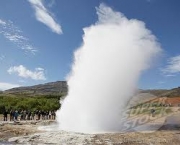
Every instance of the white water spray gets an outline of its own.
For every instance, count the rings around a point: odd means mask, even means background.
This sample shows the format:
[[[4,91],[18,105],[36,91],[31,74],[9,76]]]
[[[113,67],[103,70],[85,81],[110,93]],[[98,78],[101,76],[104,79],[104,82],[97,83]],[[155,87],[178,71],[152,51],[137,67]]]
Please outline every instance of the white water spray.
[[[137,87],[138,80],[143,70],[149,68],[152,58],[158,54],[161,50],[161,49],[155,38],[147,28],[146,30],[144,22],[133,19],[128,20],[123,14],[114,11],[110,8],[103,4],[100,4],[99,8],[95,9],[97,10],[98,19],[97,23],[88,27],[84,28],[83,45],[74,53],[74,61],[71,72],[68,78],[69,93],[65,99],[61,108],[57,113],[57,118],[60,125],[60,129],[70,131],[89,133],[106,132],[110,132],[119,131],[121,125],[120,122],[122,116],[122,112],[131,96],[133,95]]]

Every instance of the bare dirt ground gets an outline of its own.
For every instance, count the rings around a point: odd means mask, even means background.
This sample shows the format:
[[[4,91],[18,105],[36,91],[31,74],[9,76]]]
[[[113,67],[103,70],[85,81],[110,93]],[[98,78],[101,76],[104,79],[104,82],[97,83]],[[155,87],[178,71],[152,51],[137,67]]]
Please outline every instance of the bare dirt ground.
[[[83,145],[81,144],[88,145],[139,145],[170,145],[168,144],[175,145],[179,145],[180,143],[180,131],[178,130],[170,130],[172,131],[165,130],[161,130],[151,133],[136,132],[122,133],[116,133],[96,134],[84,134],[76,133],[61,131],[45,131],[41,132],[28,129],[27,125],[25,130],[22,130],[22,128],[18,128],[22,131],[18,131],[21,132],[13,136],[18,136],[20,137],[14,137],[9,139],[8,141],[15,143],[28,144],[26,143],[33,144],[56,144],[63,145],[61,144],[74,145]],[[23,136],[19,136],[21,133]]]
[[[6,141],[10,138],[13,137],[22,136],[26,136],[30,134],[35,134],[33,133],[42,132],[36,128],[40,125],[38,124],[43,124],[43,122],[39,121],[40,122],[36,121],[27,121],[15,122],[11,121],[13,122],[7,121],[9,122],[0,121],[0,141]],[[47,124],[45,121],[44,125],[46,123],[47,125],[48,121]]]
[[[50,125],[55,123],[55,121],[49,120],[38,121],[32,120],[34,121],[6,122],[0,121],[0,145],[2,144],[2,141],[7,141],[13,144],[46,144],[69,145],[180,145],[180,114],[179,107],[171,107],[172,113],[167,113],[162,111],[166,115],[162,115],[163,113],[160,113],[153,117],[149,114],[134,114],[129,118],[126,123],[131,126],[130,130],[126,130],[125,132],[114,133],[94,134],[87,134],[70,132],[62,131],[63,130],[58,131],[54,128],[55,129],[48,130],[49,126]],[[142,123],[140,124],[133,125],[138,122]],[[0,120],[2,120],[2,116],[0,116]],[[38,129],[42,126],[41,130]]]
[[[42,144],[75,145],[170,145],[168,144],[175,145],[179,145],[180,143],[180,126],[176,125],[176,126],[166,124],[164,125],[156,131],[150,132],[152,131],[135,131],[120,133],[115,133],[93,134],[89,134],[77,133],[62,131],[55,131],[39,130],[38,127],[42,125],[44,129],[46,126],[55,122],[56,121],[23,121],[21,122],[7,122],[9,123],[1,122],[0,125],[0,143],[1,145],[1,141],[8,141],[12,143],[13,144]]]

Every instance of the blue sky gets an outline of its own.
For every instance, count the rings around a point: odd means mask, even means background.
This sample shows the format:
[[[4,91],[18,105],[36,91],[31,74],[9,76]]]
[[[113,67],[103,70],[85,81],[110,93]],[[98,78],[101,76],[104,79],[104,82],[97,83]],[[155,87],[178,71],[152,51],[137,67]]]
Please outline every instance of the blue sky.
[[[163,52],[159,59],[154,63],[152,68],[144,72],[143,73],[139,81],[139,88],[147,89],[168,88],[178,87],[180,80],[180,45],[179,41],[180,35],[180,8],[179,10],[180,0],[96,0],[77,0],[75,1],[65,0],[2,0],[0,2],[0,90],[6,89],[19,86],[26,86],[61,80],[65,80],[66,76],[70,72],[73,59],[73,52],[82,44],[83,28],[94,24],[97,20],[96,8],[102,3],[104,3],[113,9],[122,13],[129,19],[137,19],[143,21],[156,37],[161,45]]]

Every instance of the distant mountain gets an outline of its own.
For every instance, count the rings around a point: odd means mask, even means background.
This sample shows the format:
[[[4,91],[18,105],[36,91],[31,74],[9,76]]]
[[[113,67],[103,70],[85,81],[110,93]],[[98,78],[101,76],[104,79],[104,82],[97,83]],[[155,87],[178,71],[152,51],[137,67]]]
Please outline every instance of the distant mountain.
[[[66,81],[56,81],[58,82],[53,82],[42,84],[37,85],[33,86],[22,87],[14,88],[4,91],[3,94],[9,95],[7,94],[18,95],[34,96],[37,95],[53,95],[66,94],[67,92],[67,85]]]
[[[141,93],[147,93],[151,94],[155,96],[160,96],[170,91],[171,90],[162,89],[159,89],[155,90],[140,90]]]
[[[3,92],[1,90],[0,95],[10,95],[8,94],[17,95],[24,95],[28,96],[43,95],[52,95],[67,94],[68,89],[66,81],[58,81],[56,82],[51,82],[43,84],[35,85],[36,86],[21,87],[10,89]],[[143,95],[138,95],[136,96],[141,96],[140,98],[146,98],[144,97],[147,96],[151,98],[151,96],[158,97],[180,97],[180,87],[175,88],[169,90],[165,89],[147,90],[138,90],[140,91],[136,94],[141,93],[143,93]],[[148,95],[149,93],[151,95]],[[146,95],[144,94],[148,94]]]
[[[149,93],[158,97],[180,97],[180,87],[176,87],[178,88],[174,88],[169,90],[164,89],[163,91],[163,89],[151,90],[141,90],[142,93]]]

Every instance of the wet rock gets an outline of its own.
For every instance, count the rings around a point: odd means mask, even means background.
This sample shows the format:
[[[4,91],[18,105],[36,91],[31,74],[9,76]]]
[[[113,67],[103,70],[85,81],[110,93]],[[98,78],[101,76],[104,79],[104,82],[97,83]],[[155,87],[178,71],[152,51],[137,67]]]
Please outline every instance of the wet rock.
[[[86,143],[91,142],[91,140],[94,135],[90,135],[74,133],[70,133],[62,131],[58,131],[54,132],[50,132],[40,133],[28,136],[14,137],[9,139],[8,141],[11,142],[15,142],[24,144],[27,143],[31,143],[40,144],[38,143],[47,144],[62,144],[66,143],[67,145],[70,144],[76,145],[81,144],[88,144]]]

